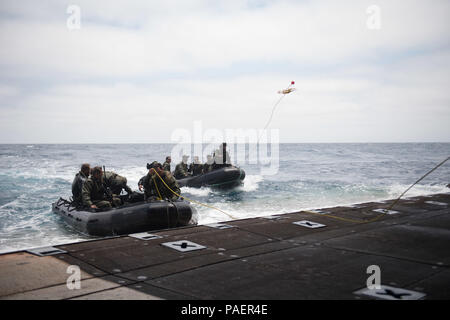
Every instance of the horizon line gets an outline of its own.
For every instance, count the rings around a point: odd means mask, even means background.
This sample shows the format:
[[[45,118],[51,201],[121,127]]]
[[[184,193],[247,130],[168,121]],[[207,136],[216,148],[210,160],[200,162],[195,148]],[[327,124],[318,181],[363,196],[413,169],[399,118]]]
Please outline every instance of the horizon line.
[[[100,145],[101,144],[105,145],[110,144],[110,145],[123,144],[186,144],[190,144],[192,145],[199,144],[194,142],[188,143],[164,142],[20,142],[6,143],[0,142],[0,145],[84,145],[88,144],[92,145],[96,144]],[[450,141],[399,141],[395,141],[387,142],[380,141],[376,142],[277,142],[280,144],[397,144],[420,143],[450,143]],[[259,144],[256,142],[243,142],[237,143],[223,141],[229,144]],[[208,142],[209,143],[200,143],[203,144],[216,144]],[[268,142],[267,144],[273,144]]]

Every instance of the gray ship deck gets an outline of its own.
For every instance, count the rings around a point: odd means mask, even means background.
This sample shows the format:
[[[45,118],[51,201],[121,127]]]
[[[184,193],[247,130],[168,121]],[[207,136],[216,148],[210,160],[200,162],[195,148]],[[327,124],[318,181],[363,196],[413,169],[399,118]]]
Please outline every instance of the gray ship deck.
[[[270,218],[264,217],[224,222],[225,226],[198,226],[152,232],[146,239],[139,239],[130,235],[57,246],[62,252],[46,250],[49,255],[40,256],[27,251],[0,254],[0,299],[251,299],[450,299],[450,193],[428,196],[402,199],[393,209],[398,213],[384,215],[380,219],[373,221],[380,213],[373,210],[388,207],[392,200],[381,203],[372,202],[348,207],[324,208],[322,214],[299,212],[279,215]],[[372,290],[366,296],[367,267],[374,264],[380,267],[382,289]],[[69,290],[66,284],[69,275],[66,270],[71,264],[81,268],[81,289]],[[366,223],[356,223],[347,219],[371,221]],[[173,248],[161,244],[175,241]],[[293,223],[304,220],[311,222],[303,225]],[[177,251],[195,249],[197,244],[204,247],[198,250]],[[345,219],[330,218],[326,215],[331,215]],[[325,225],[315,229],[315,223]]]

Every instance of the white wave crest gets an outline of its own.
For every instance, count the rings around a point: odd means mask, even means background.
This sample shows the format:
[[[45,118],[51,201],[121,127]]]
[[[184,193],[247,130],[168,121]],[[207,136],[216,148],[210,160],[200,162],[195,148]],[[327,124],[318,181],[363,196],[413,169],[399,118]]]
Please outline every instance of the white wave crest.
[[[247,175],[244,180],[244,184],[237,189],[246,192],[251,192],[257,190],[259,186],[259,183],[263,181],[264,180],[263,176],[259,175]]]
[[[212,191],[210,188],[206,187],[197,188],[189,187],[181,187],[182,195],[187,194],[198,196],[208,196]]]
[[[443,185],[424,185],[418,184],[411,188],[403,197],[411,197],[428,195],[442,193],[449,193],[450,189]],[[388,190],[389,195],[391,198],[395,198],[399,197],[402,193],[410,187],[409,185],[400,184],[396,184],[390,186]]]

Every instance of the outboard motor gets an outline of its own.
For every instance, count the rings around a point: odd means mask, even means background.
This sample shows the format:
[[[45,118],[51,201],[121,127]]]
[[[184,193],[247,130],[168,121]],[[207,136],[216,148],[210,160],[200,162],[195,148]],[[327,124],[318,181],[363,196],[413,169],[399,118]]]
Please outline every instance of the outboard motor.
[[[223,147],[222,154],[223,158],[223,162],[222,162],[224,166],[227,164],[226,161],[226,143],[225,141],[222,145]]]

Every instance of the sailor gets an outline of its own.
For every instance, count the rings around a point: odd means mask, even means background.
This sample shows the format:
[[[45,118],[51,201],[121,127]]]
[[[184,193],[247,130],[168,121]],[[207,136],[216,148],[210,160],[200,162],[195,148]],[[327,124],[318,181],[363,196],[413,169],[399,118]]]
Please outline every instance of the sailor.
[[[206,163],[203,166],[203,173],[207,173],[212,171],[213,169],[214,160],[212,156],[213,155],[207,155],[207,159]]]
[[[138,182],[138,185],[139,191],[143,191],[143,183],[146,176],[143,176],[143,178],[142,176]]]
[[[190,177],[187,163],[189,156],[185,155],[183,155],[182,160],[183,161],[178,164],[177,164],[175,169],[174,176],[177,179],[182,179],[188,177],[189,175]]]
[[[94,209],[101,208],[111,208],[112,204],[116,206],[120,205],[120,199],[112,196],[110,197],[107,193],[107,191],[103,182],[103,172],[101,167],[97,166],[92,169],[92,175],[84,184],[82,190],[82,201],[84,206],[90,208]]]
[[[128,195],[132,194],[132,190],[127,184],[127,178],[121,176],[114,172],[110,171],[105,171],[103,176],[105,185],[110,188],[111,192],[115,195],[120,195],[123,188],[127,193]]]
[[[146,174],[145,176],[141,177],[139,181],[138,180],[138,185],[139,191],[143,191],[144,187],[143,184],[144,186],[144,179],[146,178]],[[151,164],[147,163],[147,165],[146,166],[148,170],[151,169]]]
[[[227,144],[225,142],[221,144],[220,148],[215,151],[214,154],[214,162],[213,169],[219,169],[219,168],[231,166],[231,162],[229,154],[226,150],[226,148]]]
[[[86,163],[83,163],[81,167],[80,171],[76,174],[72,184],[72,187],[73,201],[75,205],[81,205],[82,203],[82,189],[83,185],[88,178],[90,173],[90,164]]]
[[[196,176],[202,174],[203,170],[203,165],[200,161],[198,156],[195,156],[194,158],[194,162],[190,164],[189,168],[189,172],[194,176]]]
[[[165,161],[162,166],[163,170],[168,171],[170,172],[171,170],[171,157],[169,156],[167,156]]]
[[[149,172],[145,177],[143,183],[145,198],[148,201],[153,199],[176,200],[181,192],[177,182],[171,173],[168,171],[163,170],[162,165],[155,160],[149,167]],[[164,182],[160,180],[164,180]]]

